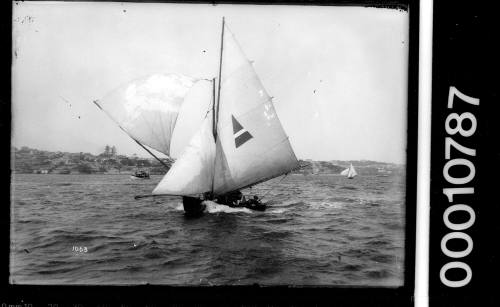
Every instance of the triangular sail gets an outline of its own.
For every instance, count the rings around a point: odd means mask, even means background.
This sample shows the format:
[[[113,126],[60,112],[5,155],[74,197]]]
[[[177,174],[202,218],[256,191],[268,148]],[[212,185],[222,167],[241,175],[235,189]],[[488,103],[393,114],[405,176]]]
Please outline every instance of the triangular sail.
[[[344,176],[347,176],[349,172],[350,168],[351,167],[344,169],[340,174]]]
[[[226,26],[222,49],[221,83],[219,108],[217,128],[218,135],[216,149],[214,184],[214,194],[222,194],[251,185],[266,179],[270,179],[289,172],[299,166],[298,162],[276,113],[270,97],[265,90],[251,64],[247,59],[232,34]]]
[[[349,168],[349,171],[347,175],[348,178],[354,178],[357,174],[352,164],[351,164]]]
[[[208,113],[201,127],[192,138],[187,146],[168,172],[157,186],[152,193],[157,195],[161,194],[174,195],[194,195],[212,191],[212,186],[214,170],[215,148],[215,143],[212,131],[212,114]]]
[[[157,74],[144,78],[138,79],[122,86],[108,94],[101,100],[94,102],[112,118],[128,135],[138,142],[169,156],[172,136],[180,108],[186,96],[191,88],[199,79],[176,74]]]

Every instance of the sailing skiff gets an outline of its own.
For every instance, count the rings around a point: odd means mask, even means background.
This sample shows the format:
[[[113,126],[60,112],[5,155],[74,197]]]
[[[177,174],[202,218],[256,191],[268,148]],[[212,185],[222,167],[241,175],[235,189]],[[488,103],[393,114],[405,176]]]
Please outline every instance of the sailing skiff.
[[[355,171],[353,164],[352,166],[352,162],[349,167],[345,169],[341,172],[341,175],[345,176],[349,179],[350,179],[354,178],[357,174],[356,169]]]
[[[182,196],[185,213],[198,214],[204,211],[203,200],[213,200],[227,204],[222,201],[241,190],[288,173],[300,166],[286,134],[278,118],[270,96],[264,88],[251,63],[245,56],[234,35],[227,26],[223,17],[222,24],[218,78],[211,78],[213,90],[211,108],[207,113],[199,129],[193,136],[184,150],[149,196],[160,195]],[[183,100],[194,84],[204,79],[171,74],[169,75],[157,75],[144,79],[137,80],[120,88],[101,100],[93,102],[111,117],[121,128],[141,146],[160,161],[148,148],[152,148],[169,156],[172,136]]]

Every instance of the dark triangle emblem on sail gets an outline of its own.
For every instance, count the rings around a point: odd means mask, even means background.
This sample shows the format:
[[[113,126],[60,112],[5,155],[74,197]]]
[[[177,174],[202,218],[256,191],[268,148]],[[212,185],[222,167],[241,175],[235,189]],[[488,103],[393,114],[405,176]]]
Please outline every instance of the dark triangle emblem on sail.
[[[236,120],[234,116],[230,116],[232,117],[233,131],[233,132],[235,139],[235,144],[236,148],[237,148],[242,145],[253,137],[246,129],[244,129],[242,125]]]

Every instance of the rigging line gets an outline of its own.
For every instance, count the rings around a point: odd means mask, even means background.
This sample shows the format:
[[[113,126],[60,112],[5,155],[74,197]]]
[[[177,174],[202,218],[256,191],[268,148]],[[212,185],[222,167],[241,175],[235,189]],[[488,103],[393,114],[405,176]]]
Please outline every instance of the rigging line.
[[[98,100],[94,100],[93,103],[106,114],[117,124],[119,128],[123,131],[131,138],[137,143],[150,154],[155,158],[163,165],[168,168],[170,168],[164,162],[157,157],[150,151],[146,148],[137,140],[125,129],[121,126],[121,124],[117,121],[106,111],[102,108],[98,102]]]
[[[262,200],[270,191],[272,191],[275,186],[279,184],[287,177],[289,173],[286,173],[277,183],[273,184],[271,188],[269,188],[267,192],[259,198]]]
[[[210,104],[204,116],[202,117],[205,118],[206,118],[210,112],[211,111],[213,111],[213,104]],[[214,114],[216,113],[213,113],[213,119],[215,115]]]
[[[254,186],[269,180],[276,178],[285,174],[291,173],[293,171],[297,169],[297,167],[296,167],[289,170],[285,173],[283,172],[266,177],[263,178],[253,183],[247,185],[241,186],[238,187],[230,191],[232,191],[241,190],[249,188],[251,188]],[[225,194],[229,192],[224,193]]]
[[[65,102],[70,103],[67,99],[60,95],[58,96],[65,101]]]
[[[214,139],[215,146],[218,146],[217,145],[217,127],[215,109],[216,108],[215,103],[215,78],[213,78],[212,81],[212,131]],[[214,193],[215,177],[216,160],[215,160],[217,152],[217,147],[215,147],[214,160],[213,167],[213,172],[211,189],[210,193],[212,197]],[[210,111],[210,108],[206,115],[207,116]]]
[[[217,140],[217,124],[215,116],[216,116],[215,111],[215,78],[213,78],[212,81],[212,131],[214,138],[215,143]],[[208,112],[207,113],[208,115]]]
[[[219,66],[218,85],[217,101],[216,116],[216,125],[218,126],[219,109],[220,101],[221,80],[223,52],[224,33],[225,23],[225,18],[223,15],[222,19],[222,23],[221,40],[220,57]]]
[[[147,119],[145,116],[145,114],[141,112],[139,116],[140,117],[142,118],[144,123],[148,126],[150,132],[155,142],[156,140],[157,144],[162,144],[162,140],[161,136],[158,135],[152,125]],[[152,148],[161,152],[159,149],[152,147],[154,146],[149,145]],[[164,150],[163,147],[162,150]],[[155,146],[156,147],[156,144]],[[169,153],[170,155],[170,152]]]
[[[213,130],[215,132],[214,137],[215,145],[217,142],[217,131],[219,127],[218,123],[219,117],[220,100],[221,82],[222,64],[223,56],[224,34],[225,22],[225,18],[223,15],[222,20],[221,38],[220,49],[220,59],[219,64],[218,81],[217,102],[215,102],[215,79],[213,79],[213,89],[212,89],[214,97],[214,106],[215,116],[214,114]],[[217,161],[215,158],[214,165],[214,170],[212,178],[212,183],[211,194],[213,195],[214,191],[215,171]],[[216,144],[215,150],[215,157],[217,157],[217,145]]]
[[[205,119],[210,112],[211,110],[212,112],[214,107],[213,104],[209,104],[208,108],[204,116]],[[213,111],[213,118],[215,117],[215,113]]]
[[[299,166],[292,169],[288,172],[284,174],[284,177],[279,180],[280,181],[274,184],[273,185],[261,198],[262,198],[268,194],[273,188],[275,186],[278,184],[280,184],[288,175],[294,171],[301,169],[302,168],[299,164]]]
[[[288,175],[288,174],[293,172],[302,168],[300,165],[299,161],[295,158],[295,161],[296,159],[298,165],[297,166],[292,168],[285,173],[281,173],[263,178],[251,184],[238,187],[236,189],[230,190],[232,191],[241,190],[249,188],[251,188],[256,185],[261,183],[278,177],[283,175],[284,174]],[[228,192],[224,193],[225,194]]]
[[[113,118],[109,113],[102,108],[98,102],[98,100],[94,100],[93,103],[106,114],[117,124],[119,128],[123,131],[131,138],[137,143],[151,155],[156,159],[163,165],[167,168],[171,168],[169,166],[155,155],[149,150],[141,143],[132,136],[127,130],[122,127],[120,123]],[[172,160],[167,154],[167,158],[169,161],[173,161]]]
[[[138,144],[151,155],[162,164],[162,165],[168,169],[170,169],[170,166],[169,166],[155,155],[148,149],[145,146],[135,139],[132,139]]]
[[[172,144],[173,138],[173,136],[174,130],[177,124],[178,116],[178,115],[177,115],[174,120],[172,120],[169,126],[169,131],[171,138],[169,144],[169,155],[170,153],[170,149]],[[177,113],[179,114],[181,112]]]
[[[143,118],[143,121],[148,127],[151,134],[153,138],[161,148],[161,150],[152,146],[150,147],[168,156],[170,153],[171,142],[173,131],[175,127],[177,119],[180,109],[180,106],[176,112],[175,119],[171,121],[170,130],[170,140],[166,143],[164,142],[165,138],[165,131],[163,126],[163,122],[161,113],[166,113],[164,112],[157,112],[159,120],[160,118],[161,135],[157,134],[151,123],[147,119],[144,113],[140,113],[139,117]],[[203,81],[210,81],[209,79],[201,78],[196,78],[189,90],[193,87],[196,82]],[[162,147],[164,143],[168,148],[168,155],[162,151],[166,149]],[[186,94],[182,99],[182,105],[184,102]],[[126,133],[131,135],[128,132]]]
[[[134,199],[137,200],[144,198],[150,198],[155,197],[153,198],[160,197],[165,197],[178,196],[182,197],[188,195],[173,194],[144,194],[142,195],[138,195],[134,196]],[[203,194],[200,193],[198,194],[192,194],[188,196],[192,197],[199,197]]]

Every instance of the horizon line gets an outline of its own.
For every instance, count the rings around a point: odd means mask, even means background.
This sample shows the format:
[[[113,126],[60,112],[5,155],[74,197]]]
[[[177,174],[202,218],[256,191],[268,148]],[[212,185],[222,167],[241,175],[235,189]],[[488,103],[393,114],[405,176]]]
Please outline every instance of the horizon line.
[[[362,161],[389,164],[402,165],[406,165],[406,163],[389,162],[363,158],[364,159],[354,159],[346,160],[334,158],[327,160],[318,160],[310,158],[297,158],[297,160],[308,161],[306,160],[315,161],[328,162],[333,161],[337,161],[348,162],[355,161],[364,162]],[[11,149],[21,149],[24,147],[34,150],[44,151],[51,152],[60,152],[74,154],[78,154],[78,153],[98,155],[102,153],[96,153],[80,151],[74,152],[71,151],[57,150],[42,149],[28,146],[28,145],[15,146],[11,144]],[[141,158],[156,159],[150,155],[146,153],[142,157],[138,154],[134,153],[133,154],[117,153],[116,156],[125,156],[127,157],[135,155]],[[116,145],[107,144],[103,146],[103,149],[106,145],[112,147]],[[161,157],[164,158],[170,158],[177,160],[171,157]],[[163,153],[160,154],[164,155]]]

